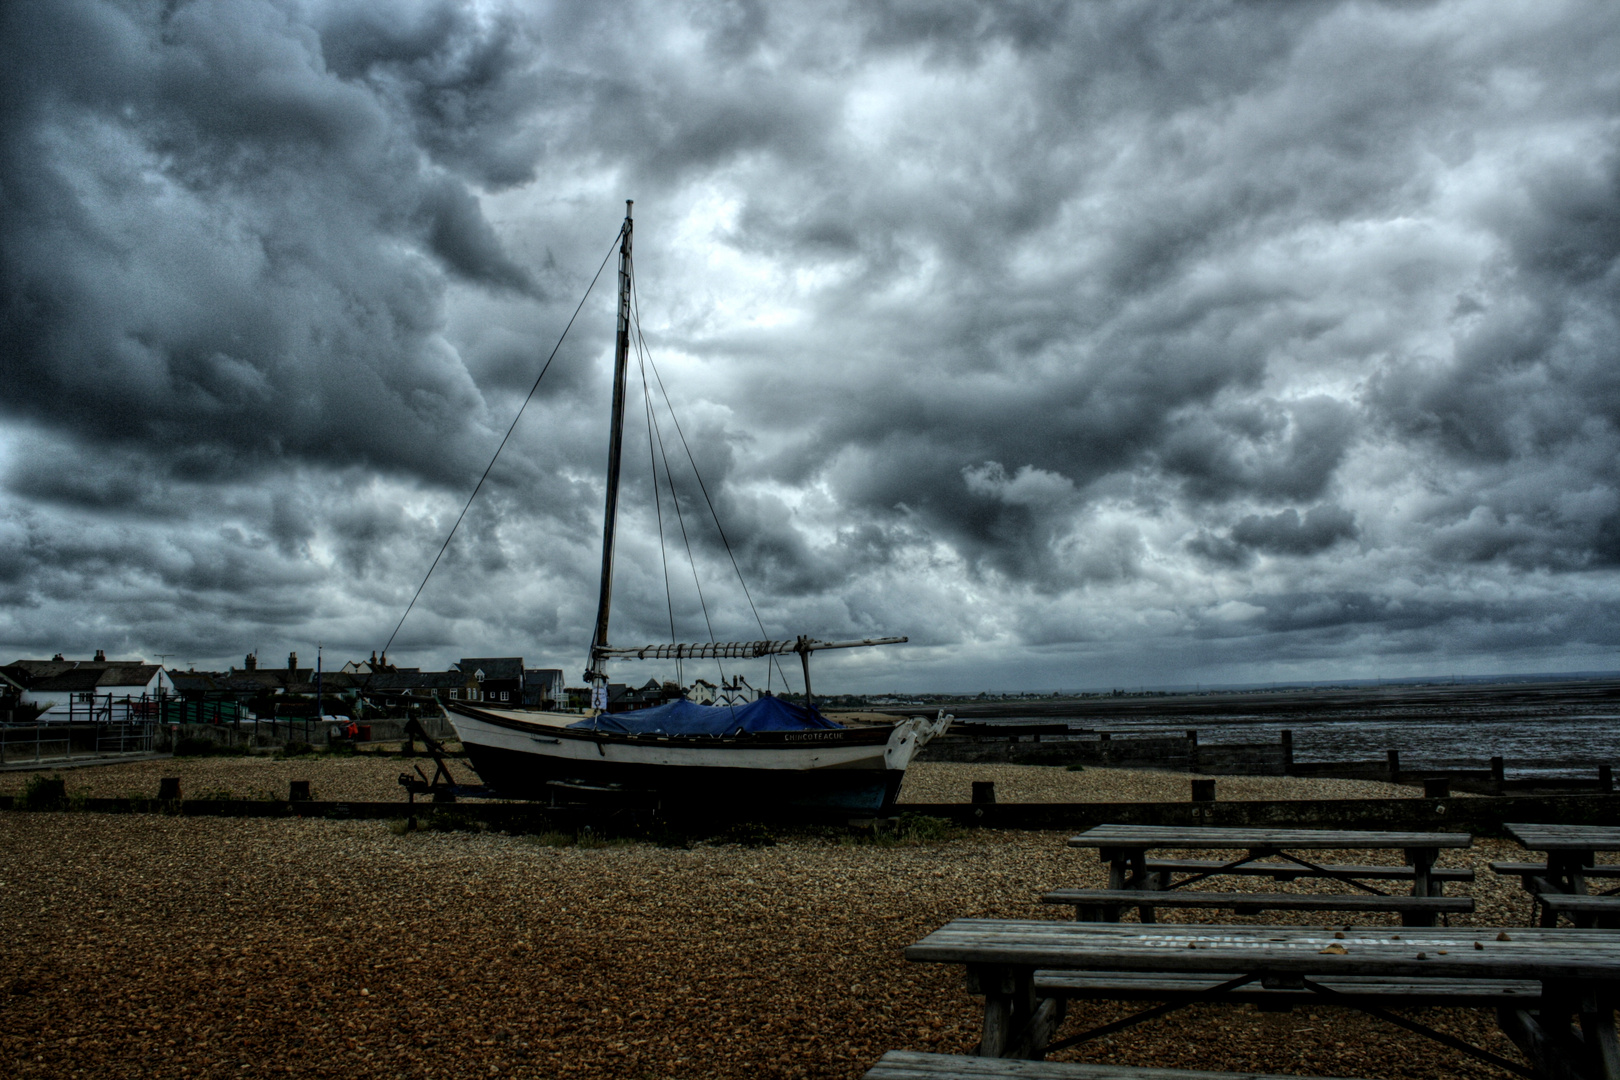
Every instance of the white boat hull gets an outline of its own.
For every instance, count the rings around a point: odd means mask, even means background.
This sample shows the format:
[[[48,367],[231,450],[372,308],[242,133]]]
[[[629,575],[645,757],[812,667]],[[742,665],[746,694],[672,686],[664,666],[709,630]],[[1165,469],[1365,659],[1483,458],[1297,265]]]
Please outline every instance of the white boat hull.
[[[620,734],[568,727],[582,718],[577,714],[538,713],[451,705],[449,717],[479,776],[494,790],[515,797],[546,798],[553,780],[616,785],[657,793],[666,805],[746,807],[817,807],[876,812],[892,807],[905,771],[917,749],[945,727],[950,718],[902,720],[891,727],[825,729],[759,733],[737,737],[679,737]]]

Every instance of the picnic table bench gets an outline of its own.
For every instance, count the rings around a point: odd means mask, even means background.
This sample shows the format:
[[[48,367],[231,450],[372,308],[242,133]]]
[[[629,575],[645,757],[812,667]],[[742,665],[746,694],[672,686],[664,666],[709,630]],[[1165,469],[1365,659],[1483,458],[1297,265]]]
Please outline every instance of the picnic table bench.
[[[1221,875],[1270,877],[1274,880],[1284,882],[1306,877],[1320,876],[1317,871],[1289,862],[1265,861],[1248,862],[1236,865],[1218,860],[1145,858],[1144,868],[1147,873],[1171,876],[1162,878],[1158,888],[1171,887],[1175,873],[1204,876],[1217,872]],[[1377,880],[1412,880],[1417,873],[1413,866],[1324,863],[1321,867],[1327,876]],[[1470,868],[1432,866],[1429,872],[1432,882],[1473,882],[1476,873]]]
[[[1285,1012],[1300,1004],[1322,1005],[1324,997],[1290,980],[1246,983],[1217,994],[1217,987],[1238,977],[1235,973],[1185,974],[1154,972],[1095,972],[1036,969],[1033,980],[1037,996],[1081,1000],[1164,1000],[1181,995],[1200,994],[1204,999],[1253,1004],[1262,1011]],[[1541,984],[1533,980],[1482,979],[1454,980],[1415,980],[1368,976],[1324,977],[1317,981],[1340,998],[1349,998],[1360,1004],[1393,1004],[1408,1008],[1428,1004],[1450,1007],[1535,1007],[1541,998]]]
[[[1252,999],[1238,993],[1249,986],[1282,992],[1290,1003],[1307,999],[1355,1008],[1521,1076],[1620,1079],[1620,1044],[1614,1033],[1613,1004],[1620,987],[1620,930],[1549,928],[1355,928],[1338,931],[1282,926],[1137,925],[1039,920],[962,919],[951,922],[905,950],[909,960],[964,965],[970,992],[985,997],[980,1056],[1039,1059],[1056,1050],[1100,1038],[1190,1004]],[[1499,1025],[1532,1062],[1530,1069],[1388,1009],[1419,1006],[1495,1007]],[[1156,1000],[1162,1003],[1131,1016],[1053,1042],[1067,996]]]
[[[1107,1064],[1051,1063],[900,1051],[889,1051],[864,1075],[863,1080],[1310,1080],[1299,1076],[1282,1076],[1252,1072],[1222,1073],[1194,1070],[1144,1068]]]
[[[1152,906],[1144,905],[1144,890],[1068,889],[1051,890],[1040,898],[1043,903],[1073,906],[1080,921],[1117,922],[1121,911],[1128,907],[1212,908],[1231,911],[1237,914],[1255,914],[1272,910],[1363,913],[1398,912],[1407,925],[1432,925],[1435,915],[1472,912],[1475,903],[1468,897],[1419,897],[1409,896],[1191,891],[1171,893],[1167,890],[1152,890]]]
[[[1515,862],[1492,862],[1491,869],[1500,874],[1518,876],[1532,899],[1532,920],[1543,926],[1557,926],[1560,915],[1569,917],[1577,927],[1620,927],[1620,888],[1594,894],[1590,892],[1589,879],[1620,877],[1620,865],[1596,863],[1598,851],[1620,851],[1620,828],[1604,826],[1559,825],[1511,823],[1504,825],[1507,832],[1525,848],[1545,853],[1545,863]],[[1533,916],[1539,907],[1539,921]]]
[[[1046,902],[1073,905],[1080,920],[1117,921],[1123,908],[1136,907],[1144,924],[1154,922],[1159,907],[1211,907],[1238,910],[1279,910],[1397,912],[1407,926],[1433,926],[1440,915],[1472,910],[1472,899],[1443,897],[1445,882],[1472,880],[1471,870],[1435,867],[1440,849],[1468,847],[1472,841],[1467,834],[1336,830],[1140,826],[1105,824],[1070,839],[1070,846],[1096,849],[1109,868],[1108,890],[1059,889],[1041,898]],[[1176,892],[1188,885],[1227,874],[1272,877],[1280,882],[1308,878],[1341,881],[1365,895],[1323,894]],[[1317,863],[1298,852],[1326,850],[1392,850],[1404,852],[1405,866]],[[1148,859],[1148,852],[1157,849],[1196,849],[1238,851],[1243,854],[1226,862],[1197,859]],[[1408,895],[1394,895],[1371,881],[1411,881]]]

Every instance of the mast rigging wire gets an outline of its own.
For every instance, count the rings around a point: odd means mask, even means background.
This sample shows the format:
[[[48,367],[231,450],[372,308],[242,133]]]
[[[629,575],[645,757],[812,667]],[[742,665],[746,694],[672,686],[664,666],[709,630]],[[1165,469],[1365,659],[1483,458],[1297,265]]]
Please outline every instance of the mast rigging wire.
[[[733,550],[729,542],[685,436],[659,372],[649,350],[647,354],[647,363],[651,368],[695,476],[717,530],[763,637],[768,637]],[[787,688],[788,681],[779,661],[774,661],[777,665],[777,671]],[[637,337],[641,336],[638,317],[635,326]],[[808,694],[805,700],[808,706]]]
[[[697,570],[696,562],[684,522],[684,515],[674,488],[673,479],[661,434],[661,428],[654,413],[649,412],[658,445],[659,454],[663,455],[665,476],[670,488],[680,530],[694,577],[694,584],[699,600],[710,642],[716,641]],[[645,392],[650,402],[650,388],[646,385],[645,370],[647,355],[644,349],[644,340],[642,340],[638,352]],[[725,680],[723,665],[717,656],[716,660],[723,684]]]
[[[724,530],[692,453],[650,350],[646,345],[639,321],[638,293],[632,292],[632,318],[640,356],[644,357],[644,363],[652,369],[671,420],[675,427],[693,472],[715,525],[760,631],[762,637],[768,637],[741,570]],[[772,656],[767,663],[767,684],[769,689],[771,666],[775,664],[777,675],[783,679],[784,688],[788,688],[788,681],[778,658]],[[674,492],[672,474],[669,470],[666,456],[665,471],[679,515],[679,504]],[[692,559],[691,548],[688,542],[688,556]],[[693,558],[694,577],[696,580],[696,566]],[[725,678],[722,668],[722,683]],[[806,700],[807,707],[809,703],[807,693]],[[712,642],[713,636],[711,627],[710,632]],[[660,433],[660,445],[662,450],[662,442]]]
[[[656,450],[662,450],[661,440],[655,449],[655,441],[651,397],[647,382],[644,361],[639,364],[644,393],[644,405],[649,443],[649,458],[651,473],[651,484],[654,496],[657,526],[669,618],[670,638],[672,642],[676,640],[676,633],[671,586],[664,532],[658,478]],[[677,683],[684,683],[682,660],[677,657],[676,666]],[[675,497],[672,477],[665,471],[669,481],[673,501]],[[635,283],[632,277],[632,291]]]
[[[500,455],[550,367],[562,344],[612,255],[623,234],[622,225],[613,243],[567,323],[508,429],[471,493],[419,586],[382,650],[385,656],[443,556],[476,497],[487,479]]]

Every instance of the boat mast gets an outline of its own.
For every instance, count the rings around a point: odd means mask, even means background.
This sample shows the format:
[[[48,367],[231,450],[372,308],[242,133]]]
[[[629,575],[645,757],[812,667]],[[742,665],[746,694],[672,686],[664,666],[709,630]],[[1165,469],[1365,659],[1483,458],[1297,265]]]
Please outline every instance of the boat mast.
[[[601,654],[608,648],[608,631],[611,600],[616,529],[616,514],[619,491],[630,335],[630,297],[632,268],[633,200],[626,200],[626,215],[621,234],[614,383],[602,555],[602,567],[598,610],[586,676],[592,687],[592,708],[605,713],[607,705],[606,657]]]

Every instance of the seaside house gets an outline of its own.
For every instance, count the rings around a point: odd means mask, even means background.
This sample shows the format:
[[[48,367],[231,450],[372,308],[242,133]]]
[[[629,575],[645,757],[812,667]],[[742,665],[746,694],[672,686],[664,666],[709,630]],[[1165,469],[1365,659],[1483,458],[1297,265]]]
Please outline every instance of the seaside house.
[[[760,691],[752,687],[743,676],[737,675],[719,688],[717,700],[718,704],[730,706],[743,705],[758,699],[761,695]]]
[[[525,668],[523,674],[523,685],[522,704],[549,709],[557,708],[566,704],[566,693],[562,669],[531,669]]]
[[[522,657],[491,658],[464,658],[456,664],[457,669],[473,678],[477,695],[473,700],[495,703],[522,703],[525,686],[525,672]]]
[[[80,661],[67,660],[60,654],[50,660],[20,659],[0,669],[7,681],[21,688],[17,694],[17,705],[31,705],[42,710],[41,719],[49,721],[76,718],[107,720],[127,720],[132,708],[174,693],[174,682],[160,664],[148,664],[141,660],[108,660],[103,650],[97,650],[94,660]]]

